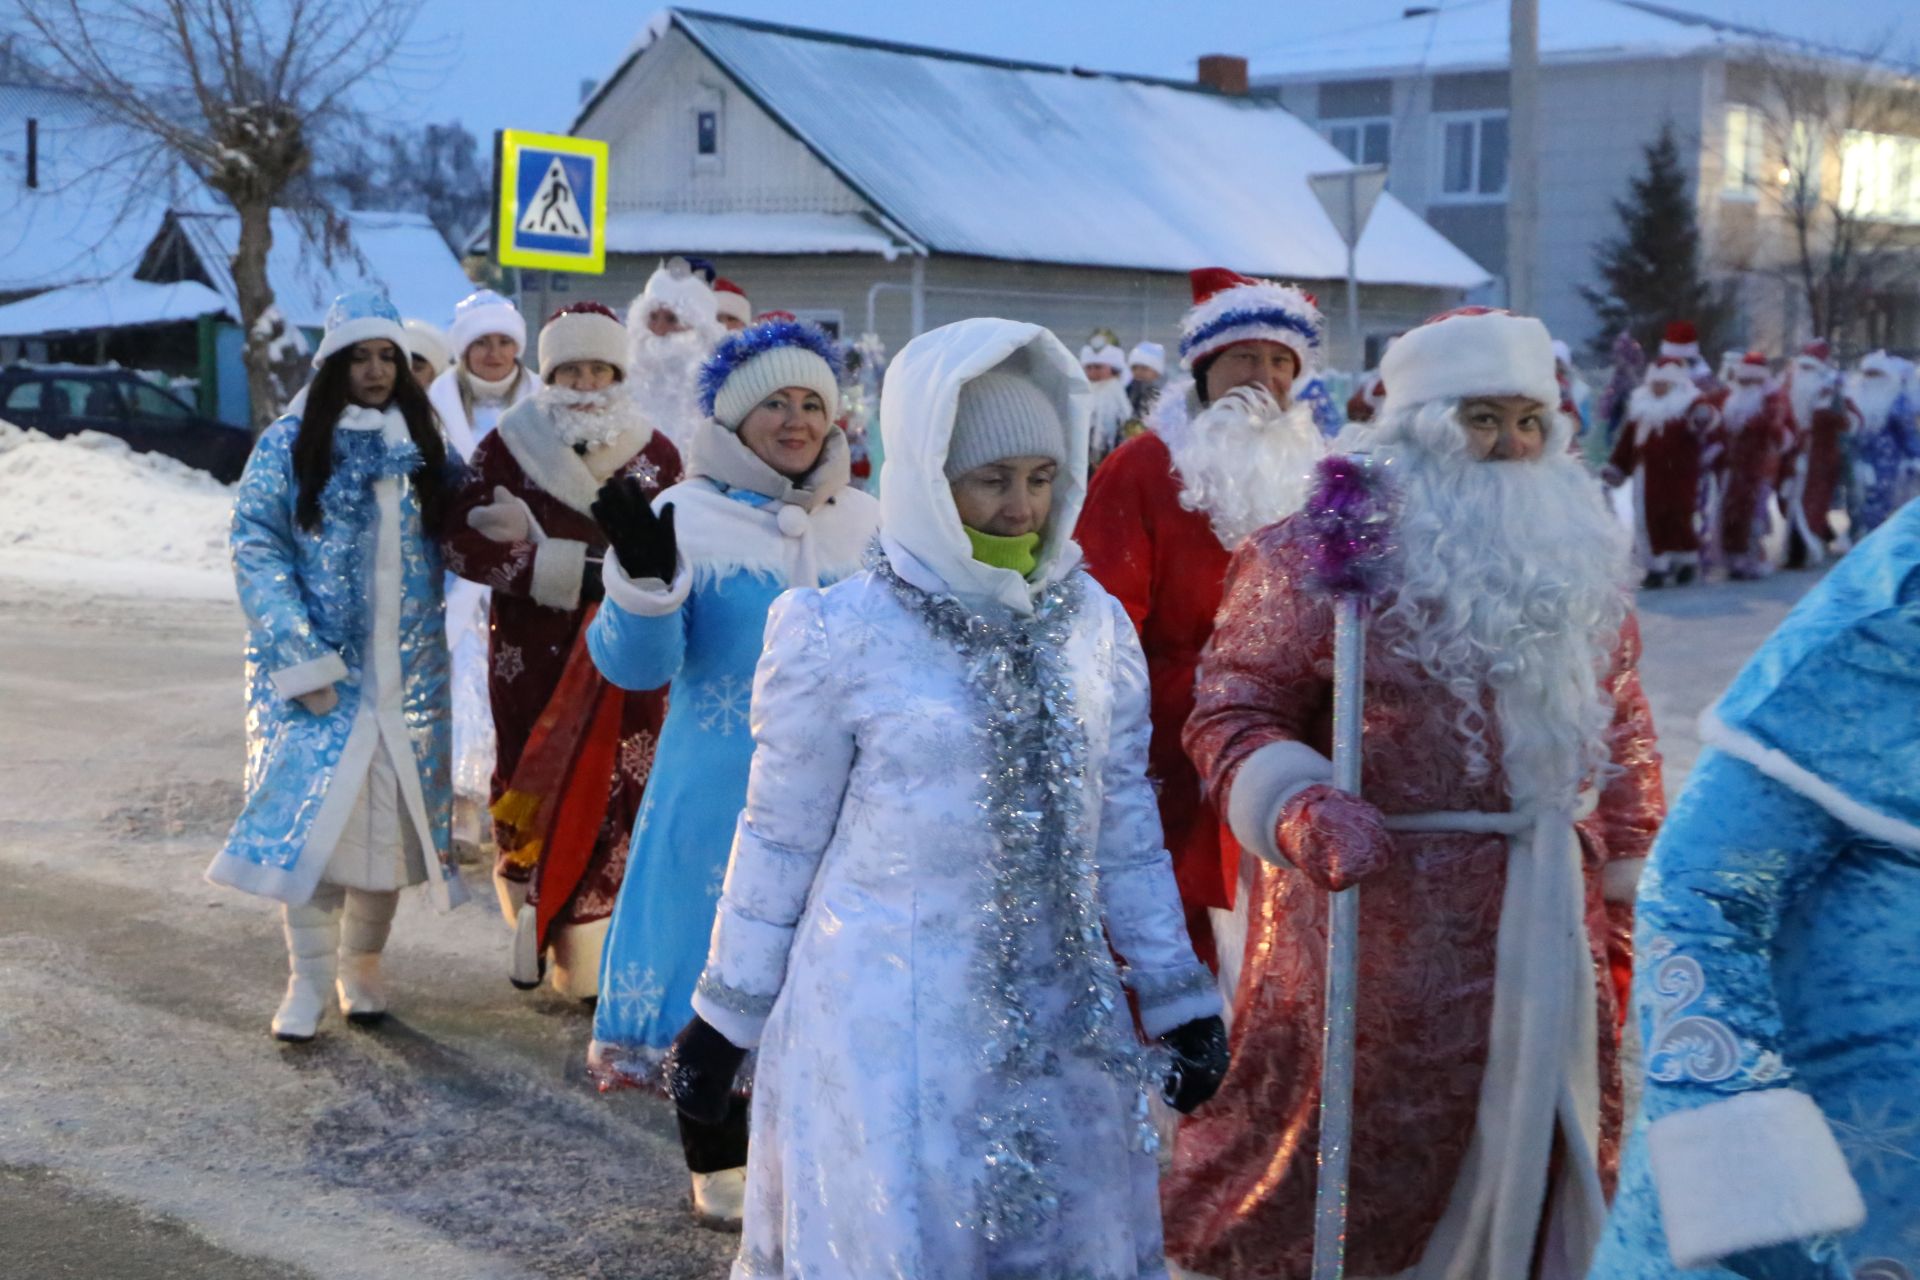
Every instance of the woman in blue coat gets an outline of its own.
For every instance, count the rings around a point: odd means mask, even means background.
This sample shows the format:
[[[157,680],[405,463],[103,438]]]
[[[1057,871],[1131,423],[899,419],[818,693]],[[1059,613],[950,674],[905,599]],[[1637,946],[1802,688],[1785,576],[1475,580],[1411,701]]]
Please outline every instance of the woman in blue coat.
[[[769,607],[787,588],[823,586],[856,572],[878,524],[878,502],[850,485],[849,444],[838,426],[838,358],[829,338],[812,326],[782,320],[743,330],[722,343],[702,371],[703,408],[710,416],[696,429],[687,457],[687,479],[660,494],[651,509],[636,489],[616,480],[594,508],[615,553],[605,564],[606,601],[588,631],[590,655],[610,682],[634,691],[673,685],[654,766],[634,827],[629,864],[606,942],[590,1065],[603,1087],[636,1085],[664,1093],[660,1059],[691,1014],[693,989],[702,970],[737,817],[744,803],[753,743],[747,723],[751,689]],[[697,1216],[737,1224],[744,1187],[747,1112],[738,1104],[719,1126],[680,1119]]]
[[[443,624],[442,565],[433,534],[452,493],[445,449],[424,394],[410,376],[402,320],[383,294],[364,292],[338,298],[331,309],[303,412],[275,422],[258,441],[238,488],[230,539],[239,597],[247,619],[248,748],[245,809],[208,871],[209,879],[284,903],[291,976],[271,1030],[283,1041],[310,1040],[336,988],[342,1012],[355,1021],[377,1021],[387,1009],[379,965],[401,887],[425,882],[435,906],[448,910],[466,896],[448,855],[450,802],[448,676]]]
[[[1911,1280],[1920,1274],[1920,780],[1920,504],[1911,502],[1856,548],[1805,598],[1702,720],[1706,751],[1661,834],[1639,888],[1636,988],[1647,1080],[1642,1118],[1628,1146],[1616,1207],[1592,1275],[1597,1280],[1665,1280],[1668,1276],[1758,1280]]]

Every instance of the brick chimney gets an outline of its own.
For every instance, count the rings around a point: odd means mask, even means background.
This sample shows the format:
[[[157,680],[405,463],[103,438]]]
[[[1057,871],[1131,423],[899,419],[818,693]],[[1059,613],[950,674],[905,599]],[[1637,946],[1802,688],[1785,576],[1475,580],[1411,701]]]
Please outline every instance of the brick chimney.
[[[1201,56],[1198,60],[1197,83],[1225,94],[1245,95],[1249,88],[1249,66],[1246,58],[1233,55],[1212,54]]]

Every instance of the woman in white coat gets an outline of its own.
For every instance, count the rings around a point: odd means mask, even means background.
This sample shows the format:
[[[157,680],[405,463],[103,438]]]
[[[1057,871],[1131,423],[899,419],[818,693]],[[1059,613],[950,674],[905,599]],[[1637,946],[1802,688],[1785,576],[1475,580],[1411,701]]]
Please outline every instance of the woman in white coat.
[[[1158,1091],[1186,1110],[1210,1096],[1226,1066],[1219,997],[1190,947],[1146,769],[1148,688],[1141,650],[1122,608],[1082,571],[1070,535],[1086,484],[1089,390],[1073,356],[1044,328],[980,318],[916,338],[893,363],[881,404],[885,449],[880,546],[866,571],[823,590],[790,590],[771,611],[751,704],[755,755],[695,1012],[668,1059],[668,1081],[682,1109],[696,1116],[724,1110],[739,1061],[757,1046],[743,1243],[733,1276],[1082,1276],[1110,1280],[1164,1276],[1148,1096]],[[1141,1028],[1165,1047],[1141,1044],[1122,986],[1136,997]]]

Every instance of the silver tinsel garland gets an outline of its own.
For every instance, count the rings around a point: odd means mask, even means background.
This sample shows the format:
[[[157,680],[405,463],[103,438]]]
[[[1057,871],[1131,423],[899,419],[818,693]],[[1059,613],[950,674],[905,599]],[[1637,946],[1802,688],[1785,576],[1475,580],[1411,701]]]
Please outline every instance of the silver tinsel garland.
[[[980,802],[993,842],[972,989],[981,1040],[981,1064],[992,1078],[978,1126],[987,1147],[979,1229],[994,1242],[1028,1236],[1052,1218],[1060,1203],[1051,1169],[1060,1099],[1047,1100],[1044,1081],[1060,1076],[1060,1053],[1097,1061],[1135,1100],[1133,1120],[1138,1148],[1151,1153],[1158,1143],[1147,1109],[1148,1090],[1158,1088],[1166,1063],[1137,1040],[1104,931],[1094,847],[1098,816],[1090,811],[1088,774],[1093,765],[1065,655],[1085,598],[1080,572],[1044,589],[1031,616],[989,620],[947,595],[935,596],[903,581],[876,547],[868,564],[924,624],[961,656],[968,683],[980,698],[989,753]],[[1039,1025],[1041,991],[1057,986],[1070,996],[1062,1035],[1047,1035]]]

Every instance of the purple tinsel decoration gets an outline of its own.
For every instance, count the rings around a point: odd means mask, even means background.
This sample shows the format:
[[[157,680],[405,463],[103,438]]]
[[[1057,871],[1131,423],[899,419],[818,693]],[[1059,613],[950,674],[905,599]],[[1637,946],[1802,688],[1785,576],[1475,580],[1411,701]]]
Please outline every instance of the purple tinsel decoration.
[[[699,382],[702,412],[711,417],[718,392],[731,374],[751,358],[778,347],[799,347],[819,355],[828,365],[836,382],[843,379],[843,363],[837,346],[831,337],[815,325],[799,321],[777,320],[755,325],[734,334],[722,341],[701,368]]]
[[[1393,492],[1381,464],[1366,454],[1333,454],[1318,462],[1315,486],[1302,510],[1304,533],[1314,587],[1333,596],[1362,597],[1375,604],[1390,590],[1390,564],[1393,552]]]

